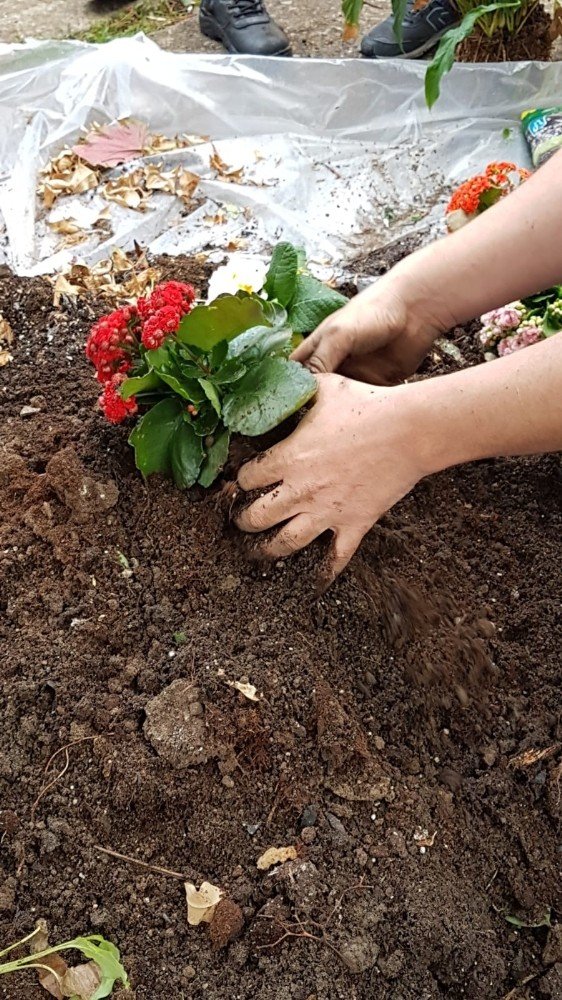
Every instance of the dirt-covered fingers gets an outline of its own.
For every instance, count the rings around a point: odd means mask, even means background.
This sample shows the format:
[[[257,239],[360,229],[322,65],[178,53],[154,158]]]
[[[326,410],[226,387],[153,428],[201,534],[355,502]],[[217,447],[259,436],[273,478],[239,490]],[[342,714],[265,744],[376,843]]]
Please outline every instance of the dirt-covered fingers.
[[[266,488],[280,482],[283,478],[287,467],[287,458],[282,444],[276,446],[269,450],[260,454],[257,458],[243,465],[238,472],[238,484],[245,492]]]
[[[277,532],[275,536],[262,545],[261,552],[266,558],[276,559],[286,557],[300,550],[310,544],[325,530],[317,519],[309,514],[302,513],[294,517]]]
[[[359,546],[369,526],[363,529],[351,528],[342,528],[334,532],[334,537],[326,558],[325,564],[319,578],[318,587],[320,592],[326,591],[348,564]]]
[[[256,500],[240,512],[236,517],[236,524],[239,529],[248,532],[257,533],[271,528],[300,513],[298,505],[298,498],[294,491],[287,485],[279,484],[268,493]]]

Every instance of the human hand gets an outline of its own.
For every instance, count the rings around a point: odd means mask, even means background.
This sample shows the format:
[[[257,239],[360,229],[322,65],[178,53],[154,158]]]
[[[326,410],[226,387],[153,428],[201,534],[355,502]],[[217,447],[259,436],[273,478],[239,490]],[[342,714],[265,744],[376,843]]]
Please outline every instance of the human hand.
[[[379,385],[392,385],[411,375],[419,366],[434,340],[447,327],[430,313],[432,303],[429,297],[429,309],[420,293],[420,280],[408,274],[411,263],[405,261],[330,316],[310,335],[302,342],[292,355],[293,359],[304,364],[316,373],[339,371],[348,377]]]
[[[261,547],[262,554],[273,559],[286,556],[306,546],[327,530],[334,535],[326,575],[327,586],[346,565],[366,533],[379,518],[400,499],[430,470],[424,463],[424,449],[418,438],[420,425],[409,401],[413,386],[379,389],[332,374],[318,375],[318,392],[315,403],[289,438],[241,468],[237,481],[245,492],[276,486],[241,512],[236,520],[238,527],[247,532],[260,532],[282,524],[280,530]]]

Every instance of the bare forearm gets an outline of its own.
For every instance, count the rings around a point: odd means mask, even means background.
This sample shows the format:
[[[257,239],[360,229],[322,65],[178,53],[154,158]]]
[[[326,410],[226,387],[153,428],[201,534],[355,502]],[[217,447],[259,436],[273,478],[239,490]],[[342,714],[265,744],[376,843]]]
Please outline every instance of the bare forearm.
[[[562,282],[562,152],[559,152],[516,191],[458,231],[413,254],[396,267],[388,276],[409,300],[409,309],[418,316],[425,316],[440,330],[466,321],[490,309]]]
[[[555,336],[507,357],[456,373],[401,387],[398,391],[410,393],[410,401],[418,411],[419,440],[425,466],[429,472],[457,464],[488,457],[540,453],[562,449],[562,335]]]

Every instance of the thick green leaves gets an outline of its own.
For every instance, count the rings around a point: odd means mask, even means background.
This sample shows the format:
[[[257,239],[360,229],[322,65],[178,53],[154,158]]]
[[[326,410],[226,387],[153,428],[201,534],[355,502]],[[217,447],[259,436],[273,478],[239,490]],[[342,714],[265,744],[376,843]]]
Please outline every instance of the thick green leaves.
[[[296,248],[288,242],[277,244],[274,250],[264,287],[269,299],[276,300],[284,307],[288,306],[294,294],[298,267],[298,256]]]
[[[285,327],[279,328],[257,327],[239,336],[229,343],[229,358],[237,358],[241,362],[248,365],[261,361],[266,356],[288,355],[291,348],[291,330]]]
[[[441,78],[452,68],[457,47],[461,42],[471,34],[478,20],[487,14],[503,8],[519,6],[519,0],[501,0],[495,3],[481,5],[467,12],[458,26],[450,30],[441,38],[436,52],[425,73],[425,91],[426,103],[430,109],[439,98]],[[395,3],[401,0],[393,0],[393,8]]]
[[[149,370],[146,374],[129,378],[122,383],[120,390],[122,398],[126,400],[135,395],[145,392],[152,392],[164,388],[161,380],[155,371]]]
[[[216,437],[212,445],[207,448],[207,456],[203,463],[199,477],[199,483],[204,487],[209,487],[214,482],[226,463],[228,456],[230,441],[230,432],[224,428]]]
[[[198,306],[181,321],[177,337],[179,342],[209,351],[222,340],[228,341],[255,326],[271,326],[264,303],[259,297],[243,294],[221,296],[208,305]]]
[[[183,489],[191,487],[197,480],[204,456],[204,451],[201,437],[196,434],[192,424],[180,419],[171,439],[170,452],[170,460],[172,475],[177,486]]]
[[[267,357],[257,366],[249,371],[236,386],[236,391],[227,396],[223,403],[223,418],[226,425],[233,431],[250,436],[260,435],[272,429],[303,406],[316,392],[316,380],[309,371],[297,363],[276,357]]]
[[[167,474],[171,471],[170,447],[173,436],[183,413],[184,405],[181,400],[176,397],[171,397],[161,401],[151,408],[139,421],[133,430],[129,438],[129,443],[135,448],[135,461],[137,467],[145,477],[157,472]]]
[[[221,414],[221,401],[213,382],[208,379],[200,378],[199,383],[209,401],[219,418]]]
[[[217,372],[213,373],[213,381],[215,385],[225,385],[233,383],[239,380],[246,372],[246,366],[239,358],[233,357],[223,363]],[[233,344],[248,335],[244,334],[232,342]],[[262,328],[266,330],[269,328]]]
[[[347,303],[347,299],[337,291],[328,287],[312,276],[307,274],[299,274],[296,281],[295,294],[289,310],[289,323],[294,333],[310,333],[329,315]]]

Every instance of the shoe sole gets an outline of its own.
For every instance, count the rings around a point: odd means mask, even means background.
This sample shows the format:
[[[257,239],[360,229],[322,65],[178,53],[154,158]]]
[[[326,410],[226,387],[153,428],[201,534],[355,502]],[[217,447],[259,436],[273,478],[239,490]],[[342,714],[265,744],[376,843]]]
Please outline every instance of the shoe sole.
[[[414,50],[408,53],[400,52],[399,54],[391,56],[383,55],[373,55],[367,56],[362,52],[364,58],[379,60],[392,58],[401,59],[415,59],[420,57],[433,49],[447,32],[458,26],[459,22],[457,22],[444,29],[430,39]]]
[[[229,53],[236,54],[249,54],[241,52],[236,48],[231,43],[225,35],[222,28],[214,19],[204,15],[200,15],[199,22],[199,26],[202,33],[207,37],[215,41],[220,42]],[[287,57],[292,56],[292,50],[290,46],[287,47],[274,53],[267,54],[272,57]]]

